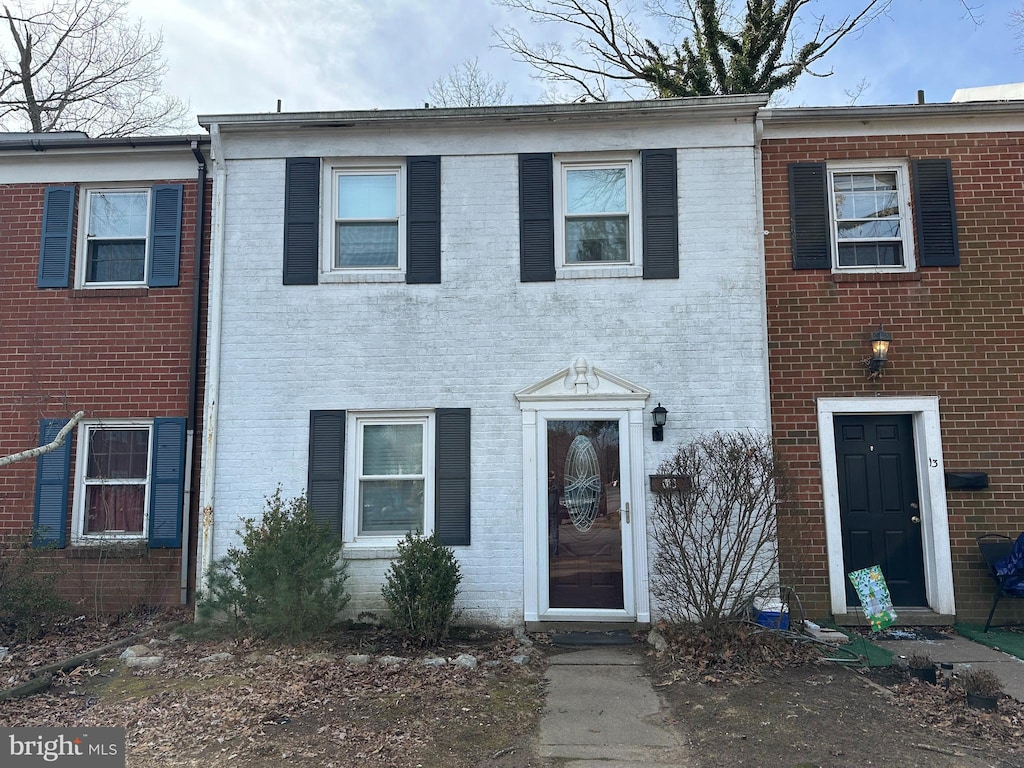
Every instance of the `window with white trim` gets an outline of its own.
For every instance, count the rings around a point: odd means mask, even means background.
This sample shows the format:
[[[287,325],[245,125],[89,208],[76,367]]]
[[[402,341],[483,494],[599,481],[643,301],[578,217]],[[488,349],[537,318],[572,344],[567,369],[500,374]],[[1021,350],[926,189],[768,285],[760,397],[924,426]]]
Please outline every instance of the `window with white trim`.
[[[151,471],[150,465],[152,424],[145,422],[104,422],[83,424],[79,427],[73,529],[76,540],[145,539],[148,534],[148,512]]]
[[[88,287],[146,285],[150,204],[150,190],[134,188],[85,189],[85,207],[79,242],[78,285]]]
[[[403,162],[363,165],[340,165],[327,162],[324,166],[325,207],[328,214],[323,217],[324,225],[322,236],[325,272],[403,272],[406,263],[405,250],[405,171]]]
[[[891,162],[883,164],[829,164],[828,170],[833,259],[833,268],[838,271],[910,271],[914,270],[913,235],[907,170],[905,165]]]
[[[555,240],[556,262],[560,268],[573,269],[584,267],[618,267],[639,264],[641,225],[639,208],[640,170],[639,158],[631,155],[590,156],[586,159],[569,156],[556,158],[555,182],[556,216]]]
[[[350,471],[346,471],[345,540],[353,543],[392,544],[409,532],[432,533],[434,526],[434,412],[350,412],[348,416],[349,455],[354,459]]]

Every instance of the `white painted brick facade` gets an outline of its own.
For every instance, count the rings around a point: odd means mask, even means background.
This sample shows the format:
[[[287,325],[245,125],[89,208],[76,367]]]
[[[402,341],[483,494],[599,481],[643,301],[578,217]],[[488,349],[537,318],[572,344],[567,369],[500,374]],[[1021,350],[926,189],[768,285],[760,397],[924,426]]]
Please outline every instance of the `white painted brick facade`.
[[[225,135],[226,182],[222,353],[216,464],[214,556],[236,543],[240,517],[259,515],[263,498],[280,483],[286,495],[300,494],[306,485],[309,411],[319,409],[387,409],[469,407],[472,413],[472,546],[455,548],[464,574],[460,607],[468,620],[512,624],[523,621],[523,455],[521,414],[514,393],[572,364],[577,356],[652,391],[647,411],[659,401],[670,411],[664,443],[651,443],[648,419],[643,447],[645,472],[651,474],[674,446],[701,431],[723,428],[768,429],[763,261],[759,227],[753,113],[748,119],[561,123],[512,127],[476,127],[471,123],[391,130],[315,129]],[[520,283],[517,152],[637,150],[678,146],[681,279],[602,278]],[[282,286],[284,156],[377,157],[441,154],[442,192],[442,283],[438,285],[352,283]],[[355,559],[350,562],[351,613],[381,610],[380,589],[388,559]]]

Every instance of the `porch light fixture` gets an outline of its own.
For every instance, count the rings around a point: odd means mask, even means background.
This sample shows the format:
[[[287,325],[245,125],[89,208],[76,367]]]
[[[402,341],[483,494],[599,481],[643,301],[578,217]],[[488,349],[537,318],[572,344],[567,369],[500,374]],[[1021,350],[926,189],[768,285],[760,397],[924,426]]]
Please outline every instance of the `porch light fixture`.
[[[653,421],[652,434],[652,440],[658,442],[663,441],[664,437],[664,427],[667,421],[667,415],[668,411],[659,403],[651,412]]]
[[[874,379],[879,378],[887,363],[889,347],[893,337],[884,330],[881,324],[878,330],[872,335],[870,340],[871,348],[871,357],[865,362],[868,372],[868,379]]]

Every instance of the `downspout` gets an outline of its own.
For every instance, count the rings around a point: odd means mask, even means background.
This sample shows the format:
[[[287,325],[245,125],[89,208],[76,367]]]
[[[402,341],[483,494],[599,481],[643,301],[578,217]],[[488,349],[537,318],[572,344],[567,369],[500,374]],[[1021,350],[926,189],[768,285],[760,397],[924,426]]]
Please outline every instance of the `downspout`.
[[[759,111],[754,118],[754,149],[753,153],[755,180],[756,242],[757,240],[760,262],[760,275],[762,282],[762,315],[764,322],[762,326],[763,367],[766,377],[764,383],[764,393],[769,435],[774,435],[773,426],[770,381],[770,358],[768,325],[767,270],[765,240],[768,234],[765,228],[763,180],[762,165],[762,144],[764,137],[764,122]]]
[[[182,526],[182,544],[180,586],[180,603],[184,605],[188,602],[189,551],[193,489],[193,477],[195,424],[199,368],[199,357],[204,253],[203,248],[203,236],[205,217],[205,188],[207,172],[206,160],[199,147],[198,141],[192,140],[189,145],[198,165],[196,188],[197,195],[194,258],[195,266],[192,323],[192,336],[190,344],[189,392],[186,426],[186,458]]]
[[[211,141],[211,159],[213,163],[213,207],[211,227],[211,245],[209,271],[207,347],[203,426],[201,505],[197,570],[197,592],[204,595],[208,586],[208,572],[213,560],[217,425],[218,418],[223,292],[224,244],[225,237],[224,226],[227,174],[219,126],[216,122],[210,126]]]

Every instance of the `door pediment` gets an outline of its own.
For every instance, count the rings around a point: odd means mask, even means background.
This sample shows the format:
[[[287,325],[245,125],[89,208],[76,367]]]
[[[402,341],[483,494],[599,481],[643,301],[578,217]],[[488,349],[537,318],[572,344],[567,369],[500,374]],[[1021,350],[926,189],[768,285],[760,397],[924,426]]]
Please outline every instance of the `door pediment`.
[[[578,357],[572,365],[559,371],[539,382],[516,392],[515,396],[523,408],[528,408],[528,403],[591,400],[605,400],[623,403],[630,401],[642,405],[650,396],[650,391],[621,377],[590,365],[583,357]]]

